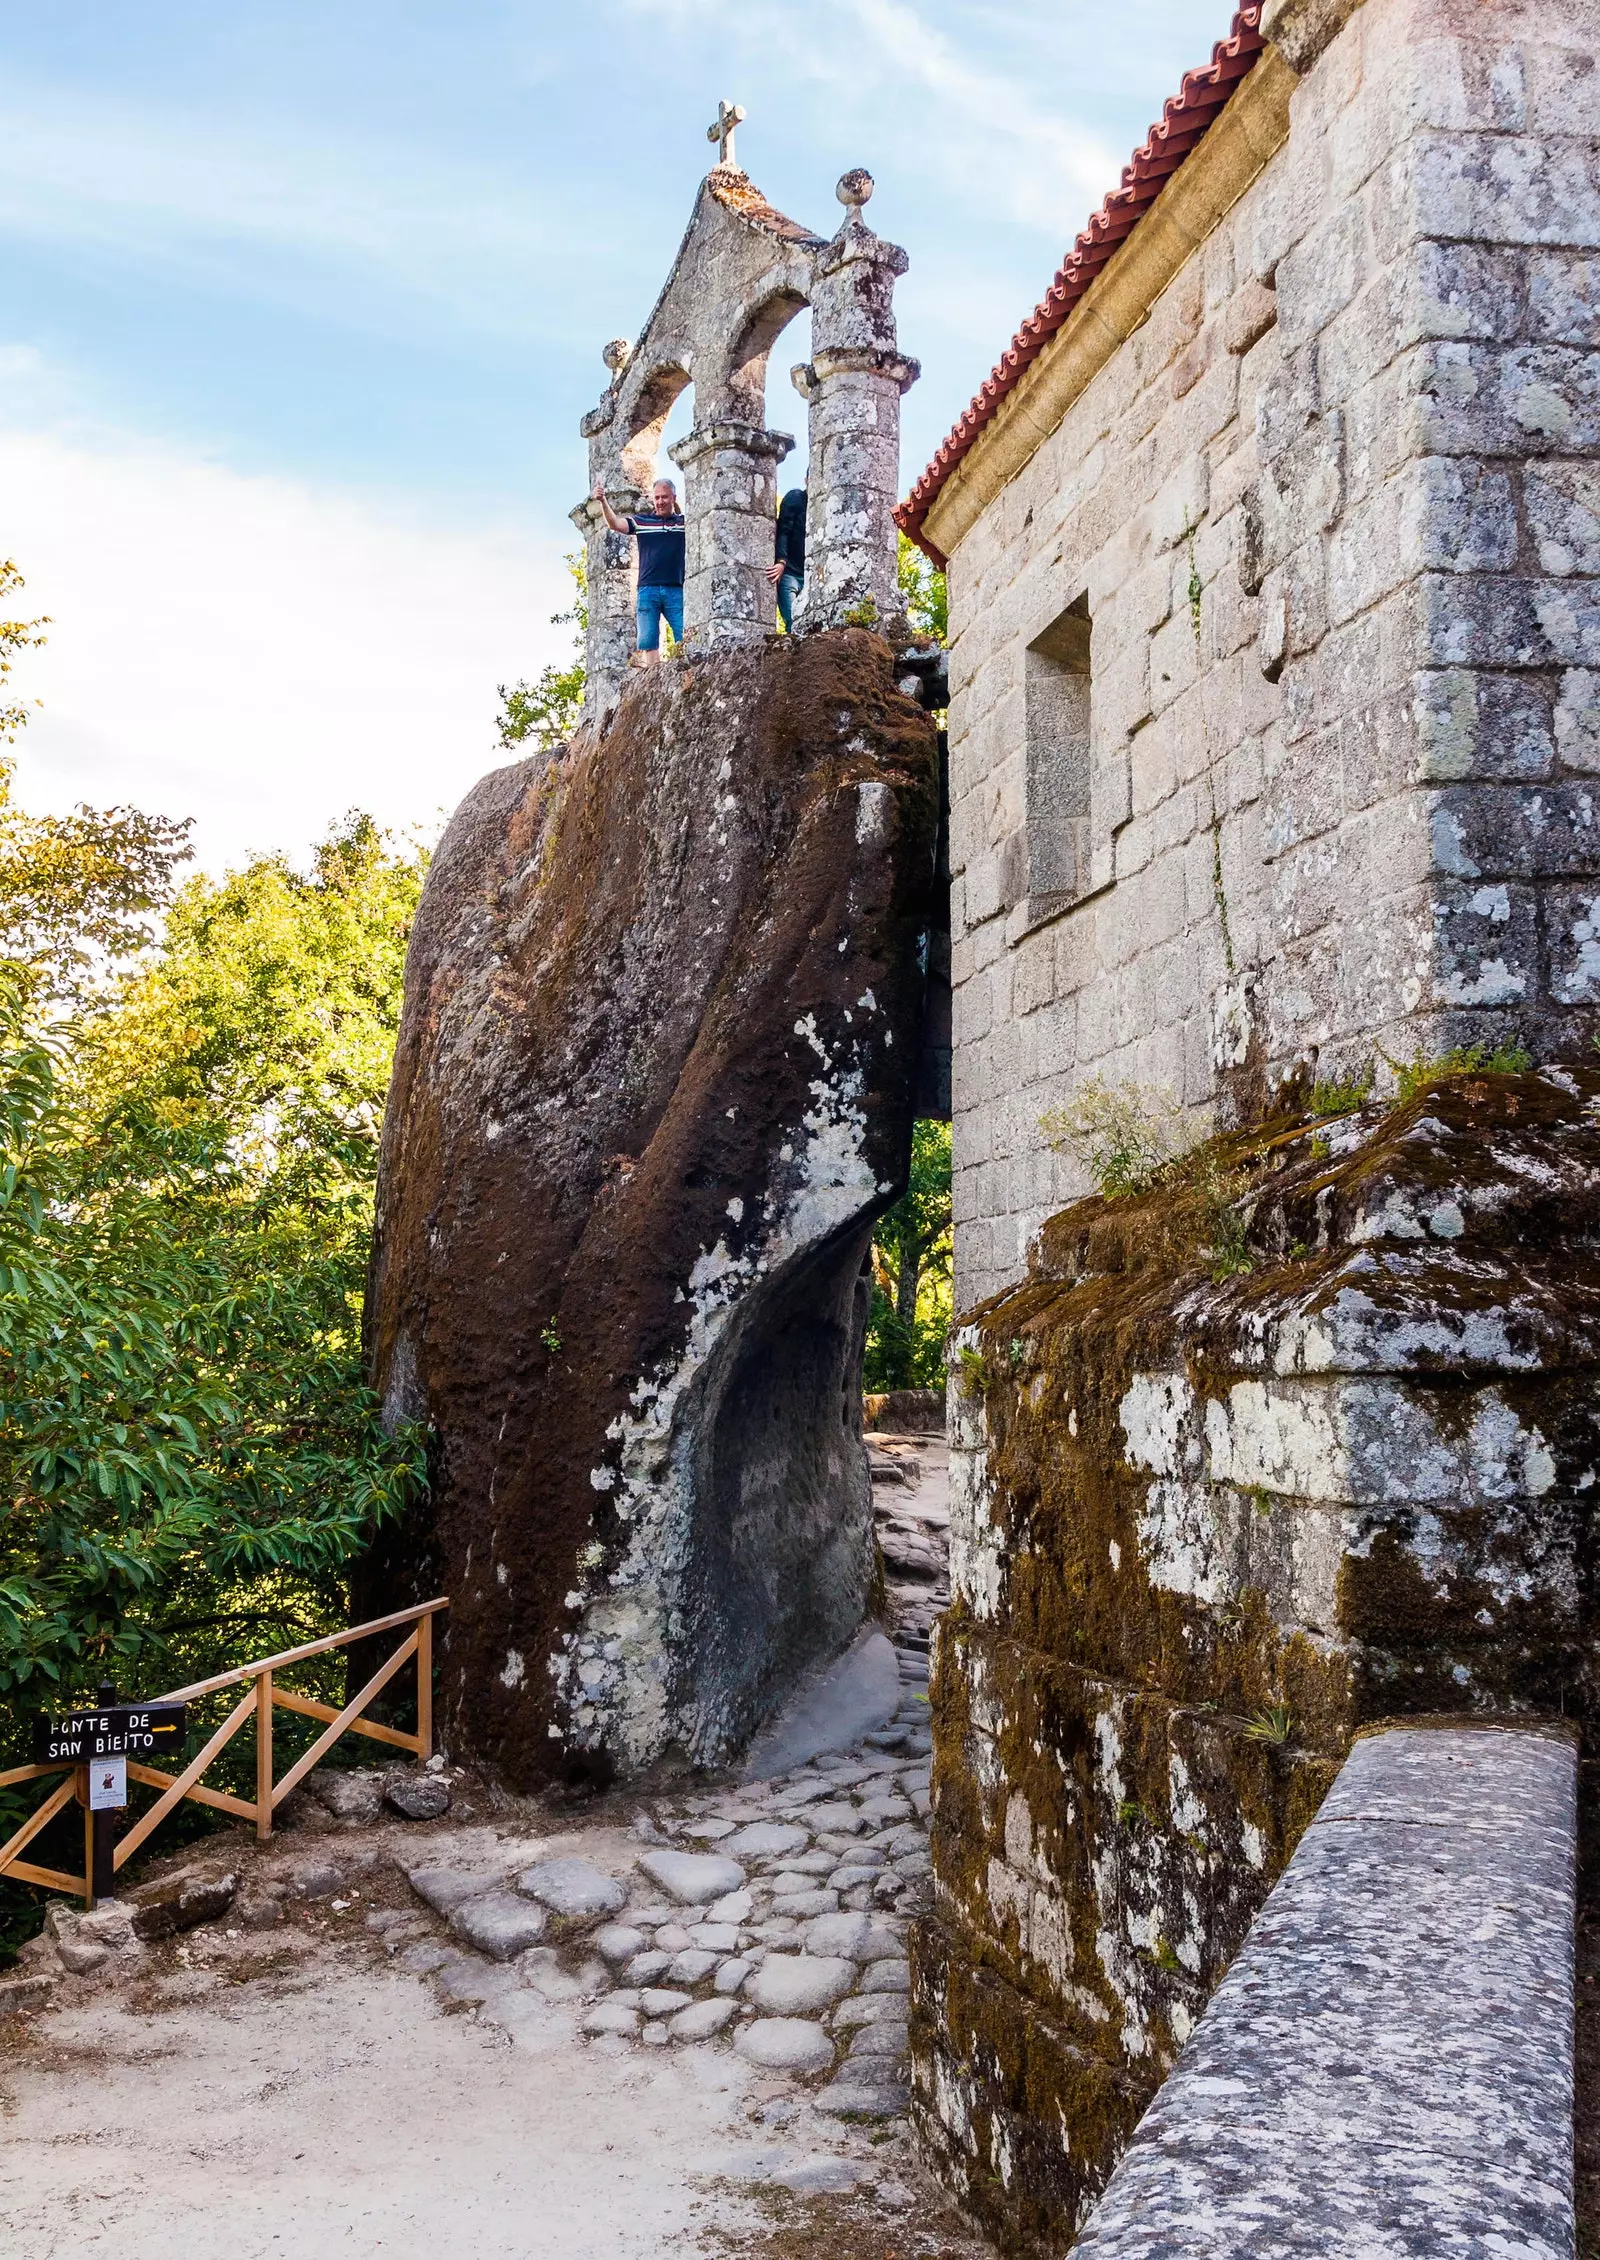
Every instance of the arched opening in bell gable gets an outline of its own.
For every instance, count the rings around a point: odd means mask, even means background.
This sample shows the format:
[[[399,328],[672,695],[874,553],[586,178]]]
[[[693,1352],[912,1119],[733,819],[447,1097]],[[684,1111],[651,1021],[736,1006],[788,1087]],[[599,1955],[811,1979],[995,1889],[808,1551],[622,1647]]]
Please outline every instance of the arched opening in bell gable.
[[[626,480],[645,497],[657,475],[675,476],[665,451],[672,440],[692,427],[694,390],[689,370],[677,363],[664,363],[650,373],[637,392],[629,420],[631,429],[620,455]]]
[[[780,288],[764,299],[736,325],[729,351],[725,390],[730,415],[761,429],[770,421],[777,429],[792,430],[797,443],[793,456],[804,459],[805,406],[784,381],[777,400],[769,405],[767,396],[769,361],[776,342],[799,316],[810,312],[805,298],[791,289]],[[809,334],[802,340],[798,335],[793,342],[803,348],[794,359],[809,359]]]

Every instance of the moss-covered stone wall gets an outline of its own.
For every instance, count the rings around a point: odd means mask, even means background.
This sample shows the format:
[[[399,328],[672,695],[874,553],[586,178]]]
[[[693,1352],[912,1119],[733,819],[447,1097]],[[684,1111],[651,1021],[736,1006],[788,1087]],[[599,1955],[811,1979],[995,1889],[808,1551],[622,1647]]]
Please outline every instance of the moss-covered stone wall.
[[[1600,1070],[1554,1068],[1538,1074],[1458,1074],[1426,1086],[1402,1106],[1273,1123],[1213,1145],[1141,1198],[1079,1202],[1046,1225],[1027,1282],[981,1306],[959,1330],[952,1382],[952,1609],[938,1631],[933,1684],[935,1902],[913,1952],[915,2103],[925,2135],[967,2201],[1009,2251],[1064,2252],[1365,1722],[1467,1710],[1588,1717],[1594,1705],[1592,1508],[1600,1462]]]

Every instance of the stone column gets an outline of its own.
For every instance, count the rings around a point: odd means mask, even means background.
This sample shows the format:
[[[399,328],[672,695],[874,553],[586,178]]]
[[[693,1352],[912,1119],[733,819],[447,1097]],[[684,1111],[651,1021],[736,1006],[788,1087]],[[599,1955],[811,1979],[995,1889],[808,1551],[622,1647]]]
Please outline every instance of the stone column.
[[[568,515],[585,540],[588,622],[585,649],[586,679],[584,709],[586,718],[604,714],[616,703],[635,643],[634,578],[630,537],[612,532],[593,499],[576,506]],[[607,498],[619,515],[638,510],[641,498],[633,487],[607,485]]]
[[[920,373],[919,364],[899,353],[892,301],[894,281],[907,270],[907,254],[869,231],[860,214],[874,187],[870,175],[855,170],[842,178],[836,190],[847,217],[832,242],[818,255],[812,298],[812,360],[793,371],[793,381],[809,405],[810,459],[806,600],[796,625],[805,632],[846,624],[874,626],[894,640],[905,633],[897,570],[897,531],[892,515],[899,493],[899,400]]]
[[[586,680],[584,711],[586,720],[604,715],[616,703],[635,645],[635,599],[631,537],[612,532],[592,495],[568,514],[585,541],[588,619],[585,649]],[[638,510],[642,498],[622,462],[621,442],[615,426],[616,386],[629,360],[628,342],[619,338],[608,344],[603,355],[614,381],[598,406],[583,417],[579,430],[589,443],[589,485],[603,480],[608,501],[619,516]]]
[[[774,591],[764,575],[773,561],[777,466],[793,447],[791,436],[731,419],[699,425],[668,452],[685,474],[687,533],[685,604],[685,639],[706,650],[759,642],[775,628]]]

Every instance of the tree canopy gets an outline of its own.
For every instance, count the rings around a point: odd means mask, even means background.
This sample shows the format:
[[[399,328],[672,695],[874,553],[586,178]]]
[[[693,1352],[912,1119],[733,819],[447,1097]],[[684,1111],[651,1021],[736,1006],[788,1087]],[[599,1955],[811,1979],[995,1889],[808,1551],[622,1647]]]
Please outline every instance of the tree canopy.
[[[362,1369],[361,1317],[380,1127],[402,990],[404,953],[428,858],[354,812],[320,844],[306,873],[276,855],[177,887],[189,825],[129,808],[35,817],[16,803],[10,760],[0,754],[0,1755],[20,1755],[32,1711],[86,1695],[104,1676],[146,1695],[346,1622],[345,1565],[423,1479],[425,1437],[413,1427],[387,1434]],[[0,623],[0,688],[15,655],[42,642],[40,621]],[[22,1935],[38,1918],[25,1894],[0,1884],[0,1934]],[[22,1815],[27,1792],[0,1792],[0,1836]],[[8,694],[0,725],[9,743],[32,710]],[[11,565],[0,568],[0,598],[21,585]]]
[[[174,902],[162,942],[90,1015],[40,1025],[24,973],[0,967],[0,1278],[0,1512],[7,1518],[0,1600],[0,1696],[18,1710],[93,1682],[107,1667],[125,1683],[166,1684],[191,1656],[213,1670],[219,1655],[337,1613],[337,1572],[377,1523],[396,1510],[421,1472],[421,1438],[385,1435],[360,1368],[360,1315],[378,1137],[408,929],[425,863],[354,817],[323,843],[310,877],[266,857],[221,882],[194,879]]]

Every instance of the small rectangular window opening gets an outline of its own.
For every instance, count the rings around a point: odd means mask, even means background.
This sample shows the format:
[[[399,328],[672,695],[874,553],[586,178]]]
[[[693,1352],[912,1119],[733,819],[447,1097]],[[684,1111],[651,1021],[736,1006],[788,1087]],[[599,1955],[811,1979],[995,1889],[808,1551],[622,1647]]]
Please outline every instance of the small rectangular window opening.
[[[1081,596],[1026,647],[1024,685],[1027,749],[1026,781],[1027,893],[1030,913],[1036,917],[1079,897],[1089,886],[1091,623],[1086,596]]]

